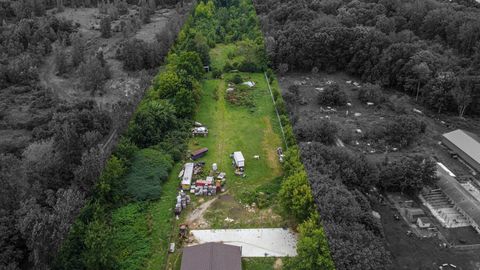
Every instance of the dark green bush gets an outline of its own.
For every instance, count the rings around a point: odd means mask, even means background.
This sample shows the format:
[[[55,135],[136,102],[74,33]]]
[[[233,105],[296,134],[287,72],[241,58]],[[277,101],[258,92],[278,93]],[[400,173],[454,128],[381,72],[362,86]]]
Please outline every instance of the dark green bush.
[[[144,149],[137,152],[134,157],[132,166],[129,173],[125,176],[126,190],[126,194],[136,200],[140,201],[158,199],[161,194],[161,185],[168,177],[169,172],[173,165],[173,161],[170,156],[160,151],[152,149]]]

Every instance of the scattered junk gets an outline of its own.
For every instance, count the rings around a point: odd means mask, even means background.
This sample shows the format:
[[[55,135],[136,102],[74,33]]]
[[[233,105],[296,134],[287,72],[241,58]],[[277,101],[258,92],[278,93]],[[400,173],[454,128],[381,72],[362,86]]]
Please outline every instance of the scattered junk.
[[[376,219],[381,219],[381,215],[377,212],[372,210],[372,213],[373,217],[378,218]]]
[[[258,155],[254,155],[253,158],[259,160],[260,158],[260,156]]]
[[[352,105],[349,101],[346,105],[350,107],[352,106]]]
[[[204,166],[205,168],[205,162],[198,162],[194,164],[193,174],[196,175],[200,174],[201,172],[202,174],[203,168]]]
[[[367,106],[372,106],[375,104],[372,102],[367,102],[367,104],[366,102]]]
[[[346,81],[347,84],[352,84],[352,81],[348,80],[350,81]]]
[[[235,220],[233,219],[232,219],[228,217],[223,220],[229,223],[233,222]]]
[[[356,129],[355,132],[359,134],[363,133],[362,132],[362,130],[360,129]]]
[[[255,82],[251,81],[247,81],[241,84],[246,85],[251,88],[255,86],[256,85]]]
[[[225,172],[221,172],[217,177],[217,179],[222,180],[226,177],[226,173]]]
[[[354,113],[355,118],[356,117],[359,117],[363,114],[359,113]]]
[[[189,228],[187,224],[180,224],[179,229],[179,237],[182,239],[186,239],[188,238],[188,234]]]
[[[244,174],[245,160],[243,155],[242,152],[238,151],[237,151],[230,155],[233,159],[232,161],[232,165],[234,165],[236,169],[235,172],[236,175],[243,176]]]
[[[200,127],[205,126],[201,123],[199,122],[194,122],[194,126],[196,127]]]
[[[169,249],[169,253],[174,253],[175,251],[175,243],[170,243]]]
[[[194,163],[186,163],[184,166],[182,177],[181,184],[183,190],[189,190],[192,180],[194,168]]]
[[[218,167],[217,163],[213,163],[212,165],[212,169],[215,173],[218,169]]]
[[[282,163],[283,163],[284,159],[284,156],[282,147],[278,147],[277,150],[277,154],[279,158],[279,162]]]
[[[176,205],[174,210],[177,221],[178,220],[182,210],[185,209],[186,209],[187,205],[189,205],[191,201],[190,196],[186,194],[185,193],[182,189],[178,194],[176,198]]]
[[[226,89],[226,92],[229,93],[234,91],[235,89],[232,87],[230,87]]]
[[[315,88],[316,91],[320,93],[321,93],[325,90],[324,89],[323,87],[319,88]]]
[[[419,110],[414,108],[413,111],[414,112],[419,114],[423,114],[423,112]]]
[[[334,83],[334,81],[328,80],[325,82],[327,85],[330,85]]]
[[[208,148],[202,148],[198,150],[197,150],[191,154],[191,159],[194,160],[198,159],[204,156],[205,156],[208,151]]]
[[[360,84],[357,82],[353,82],[353,85],[357,87],[360,87]]]
[[[192,130],[192,136],[202,136],[206,137],[207,136],[209,132],[208,133],[208,128],[204,126],[199,126],[201,127],[194,127]]]

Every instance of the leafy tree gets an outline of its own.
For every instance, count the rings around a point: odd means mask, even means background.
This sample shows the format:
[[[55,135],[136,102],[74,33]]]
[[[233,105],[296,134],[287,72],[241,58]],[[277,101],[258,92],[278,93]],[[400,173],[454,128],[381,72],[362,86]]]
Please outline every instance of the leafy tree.
[[[475,88],[474,82],[474,78],[465,76],[465,77],[460,78],[457,84],[452,90],[452,94],[457,105],[459,117],[463,117],[464,114],[468,107],[472,102],[472,94]]]
[[[161,141],[162,139],[169,131],[174,129],[177,125],[177,119],[175,115],[175,108],[167,101],[161,100],[159,101],[149,101],[142,104],[134,116],[128,131],[128,137],[137,145],[141,147],[147,147],[155,144]]]
[[[192,116],[196,109],[196,102],[193,91],[192,90],[188,90],[184,88],[180,88],[172,102],[175,107],[175,111],[176,111],[178,117],[183,118],[187,118]]]
[[[77,34],[73,36],[72,41],[72,65],[76,67],[76,66],[80,65],[80,63],[84,61],[85,47],[85,42],[83,38],[82,38],[80,34]]]
[[[85,90],[89,90],[92,96],[97,92],[102,90],[105,81],[110,78],[111,74],[109,68],[107,64],[103,64],[97,57],[93,57],[86,61],[88,62],[80,64],[80,74],[82,83]]]
[[[298,221],[302,221],[307,219],[314,210],[314,205],[313,198],[310,187],[308,182],[306,173],[303,171],[291,175],[284,179],[280,189],[279,194],[280,201],[284,208],[287,212],[295,217]]]
[[[55,61],[57,72],[59,75],[66,73],[68,69],[67,56],[64,49],[62,48],[58,48],[55,53]]]
[[[313,214],[310,218],[299,225],[299,241],[297,245],[298,256],[286,261],[285,269],[299,269],[304,270],[315,269],[334,270],[335,266],[331,258],[329,247],[325,233],[321,225],[318,220],[319,220],[318,214]]]
[[[109,16],[106,16],[102,18],[100,22],[100,28],[101,36],[104,38],[110,38],[111,36],[111,20]]]
[[[178,54],[173,54],[168,57],[169,68],[176,71],[180,77],[191,77],[197,80],[201,79],[204,73],[202,62],[199,56],[196,52],[187,51],[187,52],[182,51]]]
[[[426,126],[425,122],[422,121],[413,116],[409,115],[401,115],[394,118],[393,120],[386,123],[386,132],[387,140],[391,143],[398,144],[403,147],[410,145],[417,136],[425,132]]]
[[[418,193],[423,188],[427,186],[433,186],[433,185],[437,179],[436,174],[436,163],[432,160],[424,156],[416,155],[418,156],[406,157],[399,160],[391,162],[386,161],[380,165],[380,181],[379,183],[382,188],[389,191],[400,192]]]
[[[171,70],[166,70],[168,71],[163,72],[158,76],[154,79],[154,87],[158,92],[159,98],[170,99],[168,98],[173,98],[181,88],[185,88],[180,78],[177,73]]]

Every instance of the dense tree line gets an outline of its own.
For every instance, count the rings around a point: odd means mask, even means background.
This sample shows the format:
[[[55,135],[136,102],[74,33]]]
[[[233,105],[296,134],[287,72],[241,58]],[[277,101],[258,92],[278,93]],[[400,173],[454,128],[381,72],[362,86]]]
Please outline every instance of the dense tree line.
[[[333,72],[337,70],[345,70],[354,75],[360,76],[364,81],[379,82],[384,86],[395,88],[413,96],[427,106],[439,112],[449,111],[456,112],[460,115],[477,113],[480,105],[479,62],[480,37],[477,30],[480,26],[480,10],[455,3],[441,3],[435,0],[423,1],[338,1],[332,0],[295,2],[297,1],[256,1],[257,12],[262,14],[262,23],[266,38],[268,52],[273,65],[280,70],[296,70],[309,71],[315,68]]]
[[[99,198],[98,202],[114,201],[122,196],[118,180],[126,170],[123,164],[132,159],[126,153],[135,146],[119,146],[119,160],[108,160],[107,168],[100,177],[106,161],[105,156],[111,151],[100,146],[111,132],[113,124],[109,114],[101,109],[92,101],[60,103],[49,90],[39,84],[39,68],[45,58],[53,54],[54,62],[58,77],[70,73],[78,73],[83,89],[93,94],[102,93],[104,81],[110,77],[109,68],[101,50],[92,56],[86,51],[85,40],[77,31],[77,26],[70,21],[45,14],[47,10],[56,6],[95,6],[97,1],[58,1],[23,0],[0,2],[0,93],[2,98],[0,111],[1,129],[25,129],[32,137],[25,145],[0,149],[0,181],[2,188],[0,195],[0,269],[30,268],[35,269],[51,269],[54,258],[68,234],[81,209],[93,194]],[[6,111],[13,106],[24,106],[33,117],[28,122],[17,123],[5,118],[3,104]],[[85,245],[97,248],[103,236],[100,228],[106,228],[106,223],[92,223]],[[171,133],[167,140],[176,147],[167,148],[175,158],[179,158],[180,145],[176,140],[182,133]],[[98,250],[93,250],[84,256],[87,264],[96,265]],[[159,1],[159,5],[176,3],[179,1]],[[158,66],[159,61],[153,58],[154,64]],[[66,269],[80,269],[74,266]],[[174,37],[168,37],[170,43]]]

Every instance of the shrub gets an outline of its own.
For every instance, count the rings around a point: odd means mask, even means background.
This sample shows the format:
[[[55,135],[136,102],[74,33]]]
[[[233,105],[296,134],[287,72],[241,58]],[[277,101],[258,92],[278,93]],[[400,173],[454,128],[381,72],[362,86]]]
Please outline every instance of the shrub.
[[[127,195],[138,201],[158,199],[161,194],[161,184],[166,180],[173,165],[173,161],[170,156],[160,151],[152,149],[144,149],[139,151],[135,154],[130,172],[125,176],[126,192]]]
[[[366,84],[359,90],[358,95],[358,99],[364,103],[371,102],[378,104],[384,103],[386,99],[383,93],[381,87],[378,85]]]
[[[318,102],[320,105],[333,106],[345,106],[348,101],[348,99],[346,93],[339,88],[338,84],[334,83],[333,84],[326,86],[323,92],[319,93],[318,98]]]
[[[222,72],[219,70],[213,70],[212,73],[212,77],[215,79],[220,79],[222,75]]]
[[[323,119],[314,119],[316,120],[305,122],[305,121],[300,123],[296,126],[295,131],[299,140],[299,141],[320,142],[324,144],[328,144],[329,145],[334,143],[336,139],[337,135],[339,129],[336,123]]]
[[[241,84],[243,81],[242,77],[238,74],[235,74],[231,80],[232,83],[237,84]]]

